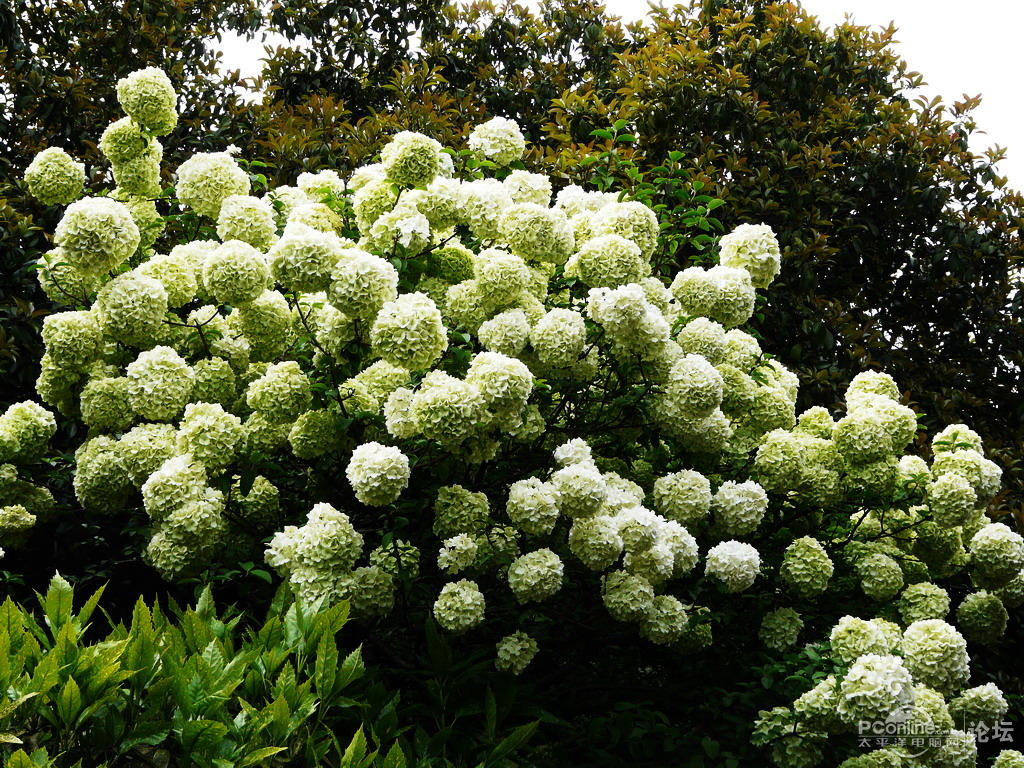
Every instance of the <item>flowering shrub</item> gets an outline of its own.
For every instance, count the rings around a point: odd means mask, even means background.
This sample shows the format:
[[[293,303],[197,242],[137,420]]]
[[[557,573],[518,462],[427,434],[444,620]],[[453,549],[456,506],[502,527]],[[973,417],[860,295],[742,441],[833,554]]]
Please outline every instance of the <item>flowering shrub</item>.
[[[382,150],[380,163],[358,169],[347,181],[328,169],[256,197],[249,174],[229,151],[194,156],[178,168],[175,207],[196,235],[156,253],[154,202],[117,167],[159,157],[155,136],[175,125],[161,79],[146,69],[117,89],[129,123],[112,125],[105,143],[119,186],[69,205],[38,273],[44,289],[70,308],[49,318],[39,396],[63,415],[90,428],[76,456],[75,492],[87,515],[142,507],[153,530],[144,558],[170,581],[261,551],[304,603],[347,602],[359,619],[387,616],[413,583],[428,585],[436,624],[455,635],[496,631],[495,666],[520,675],[544,648],[528,630],[558,616],[544,613],[565,591],[602,603],[609,616],[652,644],[696,654],[713,643],[720,607],[741,595],[755,597],[763,647],[776,654],[807,638],[802,613],[829,617],[835,673],[789,708],[763,713],[755,734],[782,768],[816,764],[826,734],[854,734],[857,723],[907,709],[933,718],[942,707],[991,713],[999,690],[968,695],[969,644],[996,643],[1007,625],[1006,607],[1024,600],[1024,540],[1007,526],[987,520],[986,507],[999,490],[1000,474],[969,427],[955,424],[933,438],[931,463],[906,451],[918,433],[917,418],[888,374],[866,371],[850,382],[842,415],[817,406],[797,413],[798,379],[742,328],[758,307],[758,295],[784,268],[778,243],[765,225],[743,225],[721,239],[719,263],[668,269],[659,252],[663,223],[644,201],[570,185],[553,194],[552,180],[514,166],[526,145],[516,124],[498,118],[471,130],[467,150],[455,152],[420,134],[401,132]],[[950,596],[936,581],[973,585],[949,625]],[[835,619],[838,598],[861,605],[865,616]],[[967,764],[944,752],[934,765]]]

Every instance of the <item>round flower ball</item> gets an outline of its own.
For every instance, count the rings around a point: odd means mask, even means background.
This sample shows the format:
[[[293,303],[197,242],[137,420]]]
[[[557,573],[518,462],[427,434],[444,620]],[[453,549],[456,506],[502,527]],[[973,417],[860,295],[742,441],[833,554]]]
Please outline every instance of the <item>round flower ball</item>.
[[[224,200],[233,195],[248,195],[250,191],[250,181],[248,176],[231,155],[225,152],[197,153],[179,166],[177,172],[176,194],[181,203],[193,209],[197,214],[216,220]]]
[[[397,500],[408,484],[410,473],[409,460],[400,449],[375,442],[370,442],[357,447],[353,452],[346,470],[346,475],[359,501],[370,506],[385,506]]]
[[[659,478],[654,483],[653,490],[654,506],[664,517],[678,522],[687,527],[698,527],[707,522],[713,497],[709,480],[701,473],[691,470],[682,470]]]
[[[24,178],[30,193],[44,205],[67,205],[80,197],[84,189],[85,179],[84,164],[76,162],[65,150],[55,147],[49,147],[36,155],[26,170]]]
[[[745,536],[753,533],[760,524],[767,510],[768,498],[763,488],[754,481],[745,481],[741,483],[727,481],[719,487],[713,498],[711,506],[715,523],[726,534],[732,536]]]
[[[518,631],[502,638],[496,645],[496,653],[495,666],[500,671],[520,675],[530,663],[538,651],[538,644],[534,639],[524,632]]]
[[[113,164],[124,164],[138,159],[148,154],[151,150],[151,140],[145,134],[137,123],[129,117],[124,117],[110,124],[104,131],[100,139],[99,146],[102,153]]]
[[[184,254],[180,250],[176,253],[155,255],[135,269],[138,274],[155,279],[163,285],[168,295],[168,306],[175,308],[191,302],[197,295],[199,288],[195,270]]]
[[[592,287],[615,287],[625,284],[639,282],[649,270],[638,245],[632,241],[616,234],[608,234],[589,239],[581,244],[575,258],[576,268],[582,281]]]
[[[234,458],[242,443],[244,436],[244,431],[241,420],[236,415],[226,412],[220,404],[203,402],[186,404],[177,437],[179,448],[184,452],[190,454],[213,474],[228,466]]]
[[[337,172],[329,169],[324,169],[316,173],[303,172],[297,177],[296,185],[308,198],[314,200],[339,199],[345,194],[346,186],[344,181]]]
[[[177,417],[185,406],[192,392],[194,374],[187,362],[171,347],[157,346],[140,354],[126,369],[129,403],[132,411],[142,418],[151,421],[169,421]]]
[[[690,619],[682,603],[676,598],[670,595],[658,595],[654,599],[650,610],[640,624],[640,634],[648,640],[658,645],[670,645],[678,640],[683,634]]]
[[[161,283],[156,280],[129,271],[107,283],[99,292],[95,308],[105,333],[117,341],[129,346],[145,346],[151,343],[158,335],[167,310],[167,293]]]
[[[732,540],[719,543],[709,550],[706,561],[706,574],[722,585],[726,592],[742,592],[753,584],[760,571],[760,557],[758,552],[752,545]]]
[[[1024,768],[1024,754],[1016,750],[1002,750],[998,755],[992,765],[992,768]]]
[[[602,581],[602,601],[614,620],[625,622],[639,622],[644,620],[654,608],[655,594],[652,586],[644,577],[621,571],[613,571],[605,576]]]
[[[575,236],[572,227],[563,212],[532,203],[521,203],[510,206],[499,216],[498,225],[500,236],[514,254],[532,261],[558,265],[565,263],[575,248]]]
[[[598,513],[608,495],[607,485],[599,470],[591,464],[579,463],[566,466],[558,470],[551,476],[550,483],[557,495],[560,513],[571,519],[588,517]]]
[[[330,283],[331,271],[342,255],[342,241],[333,234],[298,223],[289,223],[280,239],[276,242],[267,254],[274,279],[281,284],[284,290],[311,292],[324,290]]]
[[[763,224],[741,224],[731,232],[723,236],[719,242],[720,256],[719,263],[724,266],[746,269],[750,274],[754,288],[766,289],[779,273],[781,268],[781,255],[779,245],[775,235],[770,226]]]
[[[438,568],[450,574],[456,574],[471,567],[477,562],[480,551],[480,546],[475,538],[467,534],[459,534],[444,541],[437,558]]]
[[[151,474],[176,453],[175,429],[172,424],[160,423],[144,423],[134,427],[117,441],[115,451],[123,471],[133,486],[139,488]]]
[[[163,147],[155,138],[147,141],[146,150],[141,155],[122,162],[113,162],[111,168],[116,186],[113,197],[128,202],[128,198],[135,196],[141,198],[151,198],[159,196],[162,190],[161,181],[161,165],[163,158]]]
[[[176,95],[172,84],[167,76],[161,69],[154,67],[146,67],[118,80],[116,87],[118,101],[125,113],[144,129],[158,136],[164,135],[171,132],[177,124]]]
[[[583,316],[574,310],[562,308],[555,308],[548,311],[533,327],[530,332],[530,342],[541,361],[546,365],[558,368],[566,368],[575,364],[582,355],[586,341],[586,328]]]
[[[851,616],[843,616],[832,629],[830,635],[830,642],[833,655],[846,664],[850,664],[862,655],[870,653],[884,654],[888,652],[888,647],[885,636],[878,625],[870,621]]]
[[[83,423],[99,431],[119,432],[127,430],[132,424],[134,417],[129,398],[129,383],[127,377],[119,376],[91,379],[82,390],[80,398],[80,409]]]
[[[746,270],[719,265],[706,270],[696,266],[681,270],[672,281],[671,290],[686,315],[707,317],[729,329],[746,322],[752,315],[755,299],[755,291],[750,275]],[[746,366],[737,366],[744,370]]]
[[[569,551],[588,568],[597,571],[604,571],[616,563],[622,554],[624,547],[624,543],[617,520],[608,515],[597,515],[590,517],[576,519],[571,526],[568,539]]]
[[[500,313],[480,325],[477,335],[480,342],[487,350],[511,356],[517,356],[521,354],[529,340],[530,330],[530,325],[525,313],[519,309],[512,309]]]
[[[562,586],[564,567],[558,556],[549,549],[544,548],[525,554],[513,561],[509,568],[507,576],[510,587],[520,603],[537,602],[545,600],[553,596]]]
[[[147,513],[154,522],[159,523],[172,512],[188,503],[201,500],[207,489],[207,474],[202,464],[195,462],[190,455],[179,455],[168,459],[146,479],[141,488],[144,507]]]
[[[293,318],[287,300],[279,291],[266,290],[253,301],[235,308],[229,317],[231,329],[240,333],[250,349],[253,360],[266,362],[275,359],[286,351],[294,336]]]
[[[985,645],[995,644],[1005,633],[1008,621],[1008,613],[1002,602],[996,594],[982,590],[967,595],[957,608],[957,624],[970,641]]]
[[[358,248],[340,250],[330,275],[330,283],[327,289],[328,298],[335,307],[347,316],[370,322],[374,320],[384,305],[397,299],[399,276],[394,266],[384,259]]]
[[[840,684],[837,711],[844,722],[854,726],[859,722],[884,720],[896,710],[913,702],[913,679],[900,657],[889,655],[865,654],[855,661]]]
[[[966,640],[955,627],[940,619],[929,619],[912,623],[904,632],[902,648],[906,664],[916,681],[948,696],[960,690],[967,682],[969,675],[969,659]]]
[[[61,248],[55,248],[41,256],[36,263],[37,268],[36,275],[40,287],[49,299],[57,305],[79,305],[89,303],[100,282],[99,276],[82,272],[68,263]]]
[[[54,241],[60,248],[65,259],[71,266],[85,274],[101,274],[117,267],[136,251],[140,242],[140,232],[128,209],[124,204],[109,198],[88,197],[69,204],[55,230]]]
[[[0,418],[0,461],[32,461],[40,457],[45,450],[48,443],[56,431],[56,422],[52,413],[37,403],[30,401],[23,401],[9,406]]]
[[[625,201],[612,203],[603,207],[594,214],[591,221],[591,230],[594,236],[613,234],[618,235],[636,244],[639,248],[645,262],[654,253],[660,232],[660,228],[656,214],[649,207],[638,201]]]
[[[804,623],[799,614],[791,608],[783,607],[772,611],[764,615],[759,631],[759,637],[763,645],[771,650],[778,651],[783,651],[795,645]]]
[[[255,411],[262,413],[267,420],[274,423],[294,422],[298,416],[309,408],[312,400],[312,393],[310,381],[296,361],[283,361],[269,366],[264,374],[250,383],[246,391],[246,404]]]
[[[83,366],[95,358],[100,350],[102,338],[102,328],[94,313],[83,311],[68,311],[48,315],[43,319],[42,335],[47,354],[58,364],[70,366]]]
[[[468,139],[469,149],[478,156],[492,161],[499,166],[506,166],[521,158],[526,149],[526,142],[516,121],[501,117],[495,117],[490,120],[473,128]]]
[[[412,371],[427,369],[437,361],[448,346],[447,335],[440,313],[434,302],[422,293],[406,293],[391,301],[385,303],[377,315],[370,332],[370,340],[373,351],[383,359],[393,365]]]
[[[410,187],[424,186],[441,172],[443,148],[439,142],[422,134],[408,131],[401,131],[381,150],[381,166],[388,180],[401,186]]]
[[[1024,566],[1024,539],[1003,523],[990,523],[981,528],[971,539],[969,545],[972,578],[978,586],[988,589],[999,589],[1019,574]]]
[[[223,201],[217,217],[217,233],[222,241],[240,240],[262,251],[267,249],[275,242],[277,226],[273,207],[265,200],[248,195],[239,194],[226,197]]]
[[[529,478],[515,482],[510,486],[506,509],[509,518],[517,528],[531,535],[544,535],[550,533],[556,523],[559,513],[557,496],[555,491],[551,486],[537,478]]]
[[[906,587],[900,597],[899,606],[900,615],[904,623],[908,626],[915,622],[930,619],[945,619],[950,609],[950,599],[946,590],[935,584],[928,582],[920,582]]]
[[[949,710],[954,722],[967,725],[971,730],[981,727],[993,728],[1001,722],[1007,713],[1009,706],[999,687],[992,683],[969,688],[949,704]]]
[[[898,562],[884,553],[876,553],[864,558],[857,563],[857,569],[861,582],[861,588],[868,597],[881,601],[886,601],[896,596],[904,586],[904,576]]]
[[[418,549],[408,541],[395,539],[386,544],[383,544],[372,551],[369,556],[369,563],[389,573],[395,578],[406,578],[413,579],[418,576],[420,554]]]
[[[447,584],[443,587],[433,606],[433,614],[439,625],[446,630],[455,633],[462,633],[479,625],[484,620],[485,606],[484,596],[475,582],[468,580],[462,580]]]
[[[217,303],[236,306],[250,302],[259,297],[266,289],[269,278],[269,272],[264,258],[251,244],[238,240],[229,240],[218,247],[207,257],[203,265],[202,278],[205,288]]]

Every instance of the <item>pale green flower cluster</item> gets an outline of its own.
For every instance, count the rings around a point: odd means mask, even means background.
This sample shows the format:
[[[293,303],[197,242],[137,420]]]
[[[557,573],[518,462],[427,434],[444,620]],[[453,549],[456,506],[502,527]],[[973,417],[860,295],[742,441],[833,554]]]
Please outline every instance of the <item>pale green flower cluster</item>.
[[[84,164],[77,162],[61,148],[50,147],[37,154],[26,170],[24,178],[30,193],[44,205],[67,205],[82,195],[85,182],[85,171]]]
[[[410,473],[409,459],[397,448],[372,442],[361,445],[353,451],[346,470],[346,475],[358,500],[362,503],[371,506],[385,506],[396,501],[408,484]]]
[[[14,550],[24,546],[38,518],[50,512],[55,501],[49,490],[20,477],[17,465],[34,463],[43,456],[56,430],[56,422],[52,413],[31,400],[9,405],[0,416],[0,558],[6,549]]]
[[[471,131],[468,142],[469,148],[482,157],[491,160],[499,165],[508,165],[517,160],[522,156],[526,148],[526,142],[519,127],[514,121],[500,117],[496,117],[476,127]]]
[[[165,73],[158,68],[150,67],[134,72],[119,80],[116,87],[118,101],[126,114],[145,130],[157,136],[164,135],[171,132],[177,124],[176,95],[173,86]]]
[[[499,117],[474,128],[461,156],[422,134],[402,131],[385,143],[379,161],[345,176],[327,167],[255,196],[245,167],[229,151],[197,154],[177,168],[173,207],[200,218],[210,240],[161,244],[159,137],[175,126],[174,95],[165,79],[147,69],[118,84],[125,116],[99,139],[119,187],[107,197],[77,188],[74,161],[51,150],[27,174],[39,197],[69,203],[38,273],[44,290],[67,308],[46,318],[38,393],[45,403],[89,428],[76,454],[75,495],[89,514],[144,508],[154,531],[146,559],[172,580],[251,551],[273,533],[265,556],[304,601],[348,601],[358,616],[384,615],[409,581],[442,577],[450,582],[432,587],[434,618],[443,629],[459,634],[488,623],[541,614],[586,591],[642,638],[684,654],[711,646],[714,604],[749,600],[763,653],[784,654],[810,634],[802,624],[856,598],[874,614],[839,619],[829,637],[835,675],[800,698],[800,707],[766,716],[765,731],[786,719],[796,729],[771,750],[782,765],[810,764],[834,730],[908,706],[922,718],[946,707],[990,717],[1000,700],[988,689],[967,695],[968,643],[998,643],[1007,628],[1007,609],[1024,604],[1024,541],[1007,522],[990,523],[985,510],[999,491],[1000,473],[971,429],[953,424],[933,438],[930,461],[904,452],[918,436],[917,417],[890,376],[868,371],[849,382],[844,409],[797,409],[798,379],[742,327],[782,266],[781,247],[767,225],[742,225],[720,238],[717,261],[663,272],[658,214],[642,201],[559,182],[521,167],[526,145],[518,125]],[[0,462],[37,459],[56,426],[48,411],[21,403],[0,418]],[[511,622],[500,627],[497,667],[519,675],[537,652],[537,642]],[[23,488],[0,499],[12,532],[43,511],[45,500]],[[302,526],[289,515],[313,507]],[[420,551],[438,556],[421,570]],[[948,592],[937,582],[962,577]]]
[[[791,709],[785,707],[762,713],[754,734],[765,732],[777,718],[783,718],[793,731],[820,742],[837,740],[850,733],[879,733],[878,728],[902,728],[907,738],[890,749],[886,762],[871,762],[883,749],[844,761],[843,766],[920,765],[935,768],[948,765],[971,766],[977,764],[972,735],[992,728],[1004,718],[1009,707],[1003,693],[993,682],[967,689],[969,675],[967,643],[957,629],[939,618],[915,620],[902,633],[881,619],[866,621],[846,615],[836,624],[831,633],[831,656],[842,664],[837,674],[829,676],[795,700]],[[922,606],[936,597],[925,592],[904,602],[907,607]],[[994,764],[1012,764],[1013,755],[1005,752]],[[775,763],[782,768],[797,764],[775,755]]]

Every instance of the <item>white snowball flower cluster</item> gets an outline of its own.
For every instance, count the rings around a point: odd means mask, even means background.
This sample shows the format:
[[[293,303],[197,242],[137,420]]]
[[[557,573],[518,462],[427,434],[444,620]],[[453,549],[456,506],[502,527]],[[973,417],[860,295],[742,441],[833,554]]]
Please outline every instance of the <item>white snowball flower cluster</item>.
[[[493,161],[499,165],[508,165],[517,160],[523,155],[526,147],[525,140],[519,127],[514,121],[500,117],[496,117],[476,127],[470,133],[468,144],[470,149],[481,156]]]
[[[348,516],[328,504],[320,503],[309,512],[306,523],[300,527],[289,526],[275,535],[267,549],[266,561],[285,575],[302,599],[310,603],[336,599],[344,593],[347,581],[363,550],[363,538],[352,525]]]
[[[447,347],[447,341],[441,316],[434,302],[423,293],[409,293],[384,304],[377,314],[370,332],[370,338],[373,349],[383,359],[395,365],[411,370],[424,370],[435,363]]]
[[[779,245],[774,233],[767,225],[741,224],[731,232],[722,237],[719,243],[721,266],[746,269],[750,274],[754,288],[765,289],[778,275],[781,268],[781,257]]]
[[[862,722],[875,722],[884,720],[899,708],[909,705],[913,702],[913,679],[898,656],[870,654],[860,655],[840,683],[838,700],[836,709],[840,717],[852,726]]]
[[[752,481],[737,483],[733,481],[727,481],[715,492],[711,506],[715,524],[728,536],[745,536],[753,533],[759,526],[768,508],[768,498],[761,486]]]
[[[118,101],[127,115],[143,128],[158,136],[168,134],[177,125],[176,96],[172,83],[163,71],[155,67],[149,67],[134,72],[119,80],[116,87]]]
[[[707,553],[706,570],[708,575],[718,581],[727,592],[741,592],[751,587],[760,572],[761,564],[758,551],[751,545],[736,541],[726,541],[716,545]]]
[[[234,195],[248,195],[250,191],[250,179],[231,155],[225,152],[216,152],[195,155],[181,164],[177,170],[176,194],[181,203],[193,209],[197,214],[216,220],[219,216],[222,205],[226,200]]]
[[[128,209],[124,204],[108,198],[86,197],[68,206],[54,233],[54,243],[61,248],[63,257],[71,267],[85,274],[97,274],[116,268],[135,252],[140,242],[139,230]]]
[[[439,625],[451,632],[462,633],[480,624],[484,620],[485,606],[485,598],[474,581],[462,580],[444,585],[433,607],[433,614]]]
[[[385,446],[379,443],[372,442],[361,445],[354,450],[346,470],[346,475],[359,501],[370,506],[384,506],[396,501],[408,484],[410,473],[409,460],[401,450],[392,446]]]
[[[50,147],[38,153],[25,171],[25,180],[31,194],[45,205],[67,205],[77,199],[83,192],[85,181],[85,171],[84,164],[77,162],[63,150],[57,147]]]
[[[538,650],[536,640],[515,628],[588,594],[646,642],[696,654],[713,644],[712,629],[755,616],[760,630],[741,639],[769,656],[786,653],[837,606],[864,605],[874,618],[831,617],[830,651],[836,674],[802,696],[792,711],[802,742],[776,750],[790,761],[821,752],[819,740],[863,717],[884,717],[903,705],[934,719],[945,709],[988,717],[999,710],[999,696],[989,690],[964,691],[970,672],[967,644],[1000,642],[1012,607],[1024,604],[1024,541],[1008,522],[990,523],[985,509],[999,491],[1000,473],[973,430],[956,424],[934,436],[931,461],[904,453],[918,438],[917,416],[891,376],[869,371],[849,382],[844,409],[813,407],[798,414],[799,381],[743,325],[781,268],[780,243],[765,224],[742,225],[720,238],[717,261],[686,262],[687,249],[664,253],[657,207],[614,190],[599,193],[518,167],[527,146],[518,125],[498,117],[471,130],[468,153],[451,152],[429,136],[403,130],[385,145],[378,161],[346,176],[331,168],[316,168],[256,198],[244,165],[227,152],[198,153],[177,168],[172,211],[202,217],[206,240],[164,243],[180,226],[160,235],[161,147],[154,137],[174,128],[174,97],[166,78],[146,69],[117,89],[127,116],[108,127],[100,141],[118,186],[110,195],[84,190],[76,162],[50,149],[26,173],[33,194],[67,207],[39,271],[40,286],[68,309],[45,319],[37,393],[88,438],[76,452],[73,489],[86,514],[145,513],[154,532],[145,557],[165,578],[183,579],[214,563],[244,561],[269,536],[265,557],[305,602],[347,600],[357,617],[386,615],[399,588],[412,598],[430,578],[437,624],[455,634],[494,622],[498,669],[520,675]],[[57,427],[50,411],[22,402],[0,417],[0,461],[36,461]],[[0,489],[0,517],[16,540],[41,515],[46,501],[17,481]],[[437,553],[437,567],[420,567],[419,552]]]

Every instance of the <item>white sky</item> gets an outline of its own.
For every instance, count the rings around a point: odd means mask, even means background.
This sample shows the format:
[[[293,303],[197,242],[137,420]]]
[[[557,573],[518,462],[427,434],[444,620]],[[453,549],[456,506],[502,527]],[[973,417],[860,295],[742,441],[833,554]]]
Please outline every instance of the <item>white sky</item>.
[[[908,62],[911,70],[921,72],[927,84],[922,90],[922,96],[941,95],[948,104],[966,94],[984,96],[982,103],[975,112],[975,119],[984,134],[973,137],[972,148],[977,152],[995,143],[1008,149],[1007,157],[997,166],[1015,188],[1024,188],[1024,90],[1021,85],[1024,69],[1020,37],[1024,24],[1024,2],[1018,0],[911,0],[803,0],[803,5],[826,25],[838,24],[848,14],[859,24],[885,27],[891,20],[897,25],[897,50]],[[262,44],[226,35],[222,45],[225,69],[240,69],[243,75],[255,75],[261,67]],[[604,0],[609,11],[627,21],[640,20],[646,13],[649,5],[643,0]],[[528,5],[537,4],[532,0],[525,0]]]

